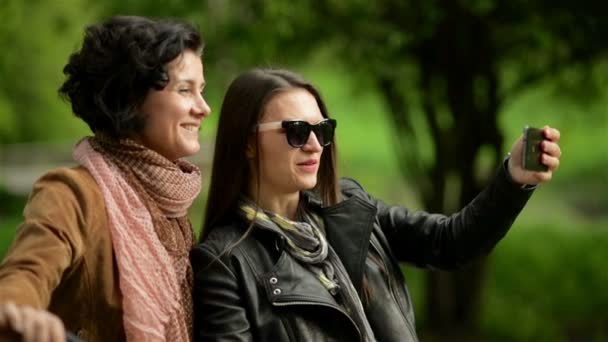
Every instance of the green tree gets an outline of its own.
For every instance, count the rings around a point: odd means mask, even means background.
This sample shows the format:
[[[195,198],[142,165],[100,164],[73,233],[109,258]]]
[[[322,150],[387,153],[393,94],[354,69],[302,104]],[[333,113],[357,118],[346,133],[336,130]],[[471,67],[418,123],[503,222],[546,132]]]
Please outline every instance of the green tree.
[[[425,209],[435,212],[453,212],[467,203],[478,193],[504,157],[504,139],[498,123],[503,106],[528,87],[547,80],[557,81],[562,86],[571,86],[572,95],[592,96],[598,69],[604,71],[607,46],[605,38],[608,28],[600,22],[606,6],[600,1],[565,1],[433,0],[429,1],[391,0],[368,1],[356,0],[285,1],[247,0],[236,2],[213,0],[203,1],[183,0],[165,3],[161,9],[128,1],[128,10],[187,17],[199,22],[209,45],[207,65],[229,73],[240,66],[279,64],[302,60],[320,49],[332,51],[345,68],[373,83],[364,83],[370,90],[379,92],[384,100],[396,133],[396,154],[403,175],[414,182]],[[481,261],[455,273],[429,272],[427,282],[427,330],[445,336],[474,335],[478,327],[485,261]]]
[[[71,116],[70,107],[60,100],[57,94],[57,90],[63,79],[62,70],[71,52],[76,50],[81,38],[83,27],[95,17],[95,7],[82,0],[68,0],[57,2],[33,0],[28,1],[12,0],[0,1],[0,43],[4,48],[0,58],[0,142],[7,143],[59,139],[84,130],[84,126],[76,120],[65,120]]]
[[[332,49],[348,69],[373,81],[369,90],[380,92],[388,108],[396,134],[396,150],[403,175],[414,181],[426,210],[437,212],[453,212],[467,203],[478,193],[504,157],[503,137],[498,121],[503,105],[531,85],[549,79],[562,81],[562,85],[585,84],[586,93],[594,90],[592,69],[602,65],[608,46],[604,39],[607,28],[601,24],[599,13],[606,12],[602,1],[571,2],[565,1],[425,1],[310,1],[285,2],[265,1],[242,1],[237,4],[208,0],[203,19],[214,26],[211,30],[215,54],[248,65],[253,60],[279,62],[305,58],[318,49]],[[429,272],[427,282],[427,328],[431,331],[450,336],[471,335],[477,330],[484,270],[484,260],[455,273]]]

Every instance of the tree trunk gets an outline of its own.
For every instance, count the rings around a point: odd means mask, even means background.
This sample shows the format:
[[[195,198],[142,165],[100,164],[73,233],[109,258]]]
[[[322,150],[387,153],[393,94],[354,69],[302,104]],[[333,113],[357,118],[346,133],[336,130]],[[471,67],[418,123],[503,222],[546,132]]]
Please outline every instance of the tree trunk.
[[[435,159],[431,165],[421,165],[420,156],[411,150],[420,151],[410,116],[416,111],[408,109],[404,94],[398,90],[399,75],[392,75],[393,79],[384,79],[379,82],[381,91],[388,105],[399,141],[397,145],[401,168],[405,174],[414,175],[424,207],[427,211],[449,214],[460,209],[476,196],[488,179],[478,179],[477,161],[483,146],[489,146],[494,155],[495,166],[501,161],[502,138],[497,125],[499,107],[497,74],[494,65],[496,60],[489,42],[489,29],[471,13],[466,13],[453,2],[446,2],[444,19],[432,36],[419,44],[415,51],[419,73],[418,95],[421,100],[421,108],[432,136]],[[472,340],[478,335],[486,261],[482,258],[455,272],[431,271],[426,274],[426,323],[421,334],[423,339],[436,337],[442,340]]]

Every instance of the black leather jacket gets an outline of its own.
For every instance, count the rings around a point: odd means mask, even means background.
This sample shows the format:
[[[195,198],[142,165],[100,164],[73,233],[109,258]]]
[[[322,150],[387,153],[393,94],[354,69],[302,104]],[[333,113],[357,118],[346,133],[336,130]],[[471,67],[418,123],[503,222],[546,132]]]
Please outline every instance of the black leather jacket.
[[[334,206],[316,208],[324,219],[327,238],[341,259],[361,298],[364,274],[372,295],[363,304],[377,341],[417,341],[412,303],[397,261],[408,262],[421,267],[452,269],[489,252],[506,233],[514,220],[529,198],[532,191],[521,189],[510,181],[503,165],[491,184],[461,211],[451,216],[409,211],[403,207],[389,206],[371,197],[352,179],[341,180],[341,189],[345,200]],[[215,228],[201,245],[193,250],[192,261],[195,274],[194,300],[195,328],[195,341],[361,341],[358,330],[350,317],[321,284],[314,275],[282,249],[282,242],[274,233],[256,229],[227,253],[222,253],[242,236],[248,224],[236,217],[231,225]],[[307,205],[319,205],[311,196]]]

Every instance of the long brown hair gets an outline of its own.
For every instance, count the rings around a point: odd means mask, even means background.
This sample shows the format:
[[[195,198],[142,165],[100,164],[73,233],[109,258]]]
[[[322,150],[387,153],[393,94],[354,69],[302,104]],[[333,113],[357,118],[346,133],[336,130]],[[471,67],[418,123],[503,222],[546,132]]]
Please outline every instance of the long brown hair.
[[[297,88],[305,89],[314,96],[323,117],[329,118],[326,106],[318,90],[299,75],[287,70],[279,69],[253,69],[238,76],[230,85],[225,96],[221,109],[215,147],[211,178],[201,241],[215,228],[230,223],[233,219],[239,196],[247,192],[252,175],[259,177],[260,171],[257,139],[250,139],[253,129],[258,122],[268,102],[278,93]],[[321,158],[317,184],[314,189],[325,206],[338,203],[338,185],[336,167],[336,142],[325,148]],[[254,144],[256,158],[253,164],[257,172],[252,172],[246,153],[247,145]]]

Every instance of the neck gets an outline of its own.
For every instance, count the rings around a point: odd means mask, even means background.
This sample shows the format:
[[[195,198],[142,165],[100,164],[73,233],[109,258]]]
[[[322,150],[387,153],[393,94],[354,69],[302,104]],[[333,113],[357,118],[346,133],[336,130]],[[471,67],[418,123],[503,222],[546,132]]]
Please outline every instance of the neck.
[[[254,188],[250,193],[250,197],[260,208],[274,213],[289,219],[294,220],[296,219],[297,210],[299,205],[300,193],[298,192],[287,194],[265,194],[262,189],[257,197],[257,192]]]

